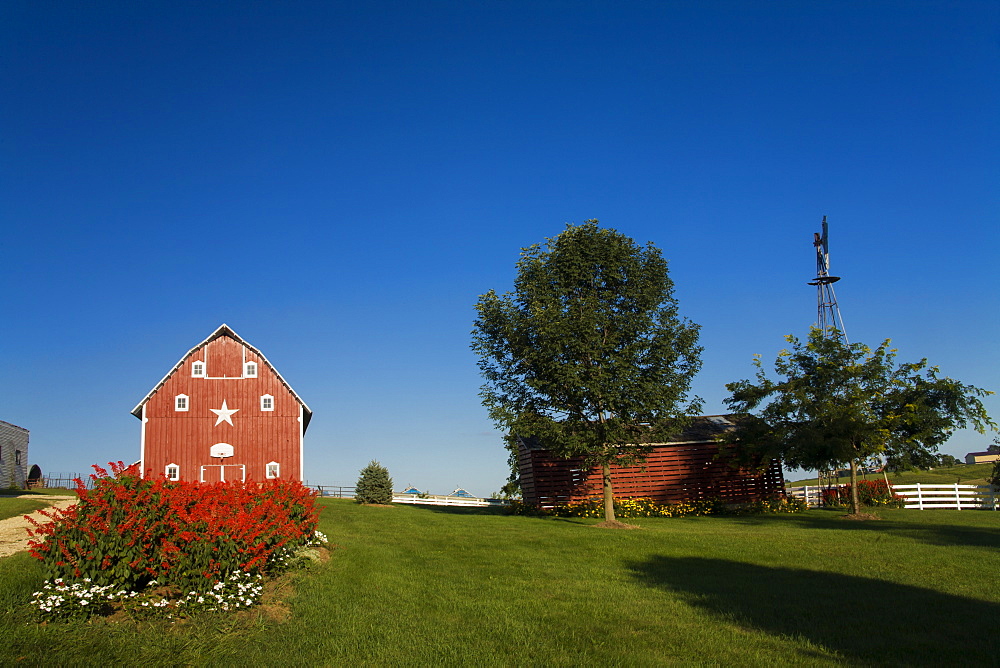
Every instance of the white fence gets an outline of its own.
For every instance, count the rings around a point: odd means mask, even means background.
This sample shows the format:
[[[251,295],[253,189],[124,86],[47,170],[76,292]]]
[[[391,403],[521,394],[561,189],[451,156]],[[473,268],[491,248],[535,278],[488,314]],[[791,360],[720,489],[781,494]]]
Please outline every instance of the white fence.
[[[392,499],[394,503],[476,507],[498,506],[505,505],[505,501],[494,499],[484,499],[480,498],[433,495],[422,495],[394,493]],[[310,488],[316,490],[320,497],[355,498],[355,487],[342,486],[310,485]]]
[[[490,500],[478,498],[441,496],[422,496],[406,494],[394,494],[392,499],[394,503],[416,504],[421,505],[466,506],[467,507],[485,507],[490,506],[503,505],[504,502],[497,500]]]
[[[786,487],[786,494],[788,497],[801,499],[805,500],[808,507],[819,507],[823,505],[822,500],[822,490],[827,488],[823,486],[798,486],[796,487]]]
[[[904,508],[925,509],[991,509],[995,511],[1000,509],[1000,490],[989,486],[977,486],[973,485],[916,483],[905,485],[891,485],[893,492],[905,499]],[[822,486],[801,486],[785,488],[789,497],[804,499],[810,507],[822,506],[822,491],[828,487]],[[833,487],[842,487],[845,485],[834,485]]]
[[[932,509],[940,508],[963,509],[988,509],[997,510],[1000,497],[997,490],[990,486],[977,486],[973,485],[916,483],[908,485],[892,485],[893,491],[906,499],[905,508]]]

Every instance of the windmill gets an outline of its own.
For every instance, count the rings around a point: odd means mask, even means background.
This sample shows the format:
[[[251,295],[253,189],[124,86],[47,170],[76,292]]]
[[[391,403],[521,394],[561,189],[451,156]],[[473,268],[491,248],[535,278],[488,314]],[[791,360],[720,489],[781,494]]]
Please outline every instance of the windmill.
[[[849,343],[837,301],[833,286],[841,278],[829,274],[829,253],[827,220],[825,215],[822,221],[822,233],[814,233],[814,245],[816,252],[817,276],[807,284],[817,287],[817,325],[825,336],[837,336],[842,338],[845,343]]]
[[[816,252],[817,276],[807,284],[817,287],[817,325],[825,337],[840,337],[846,345],[849,342],[840,312],[833,285],[840,277],[829,274],[829,253],[827,220],[825,215],[822,221],[822,233],[814,233],[814,245]],[[834,475],[838,475],[837,479],[839,483],[839,474],[832,471],[817,470],[817,483],[822,487],[825,478],[828,489],[834,482]]]

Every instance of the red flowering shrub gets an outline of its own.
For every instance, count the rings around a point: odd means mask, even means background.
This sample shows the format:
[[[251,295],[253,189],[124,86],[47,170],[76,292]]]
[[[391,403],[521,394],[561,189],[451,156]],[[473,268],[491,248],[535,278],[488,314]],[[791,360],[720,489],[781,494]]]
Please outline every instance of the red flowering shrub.
[[[49,578],[71,580],[89,578],[95,584],[112,584],[139,590],[152,580],[187,591],[205,591],[237,571],[263,575],[280,564],[290,551],[309,542],[316,528],[318,512],[313,492],[298,482],[271,480],[261,483],[196,483],[141,479],[135,467],[111,463],[112,475],[96,465],[93,489],[89,490],[78,480],[79,503],[65,510],[47,511],[48,523],[34,523],[29,544],[32,555],[46,563]]]
[[[906,499],[893,492],[891,486],[884,480],[859,480],[858,485],[858,492],[860,504],[864,506],[902,507]],[[822,490],[823,506],[846,506],[850,504],[851,492],[851,485],[847,484],[842,486],[829,488]]]

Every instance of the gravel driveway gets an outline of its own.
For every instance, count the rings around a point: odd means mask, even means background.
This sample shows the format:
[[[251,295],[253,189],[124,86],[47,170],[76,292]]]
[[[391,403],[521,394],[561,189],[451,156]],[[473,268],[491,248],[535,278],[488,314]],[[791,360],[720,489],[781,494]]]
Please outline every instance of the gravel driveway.
[[[8,556],[27,549],[28,534],[27,530],[30,525],[27,519],[22,515],[0,521],[0,558]],[[65,508],[77,503],[77,499],[73,497],[62,496],[27,495],[17,498],[26,498],[35,500],[52,501],[50,508]],[[46,520],[38,510],[29,515],[39,522]]]

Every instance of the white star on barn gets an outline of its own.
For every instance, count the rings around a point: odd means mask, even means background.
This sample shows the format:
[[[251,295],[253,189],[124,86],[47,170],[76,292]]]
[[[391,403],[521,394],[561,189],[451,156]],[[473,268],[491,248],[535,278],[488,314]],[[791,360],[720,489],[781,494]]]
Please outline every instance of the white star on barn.
[[[233,426],[232,415],[241,409],[228,409],[226,400],[223,400],[222,405],[220,409],[209,409],[216,414],[218,418],[214,426],[217,426],[224,421]]]

